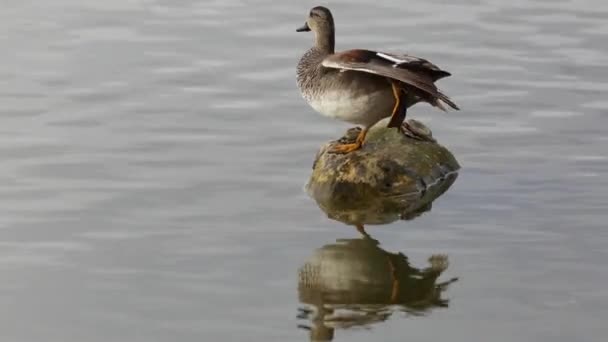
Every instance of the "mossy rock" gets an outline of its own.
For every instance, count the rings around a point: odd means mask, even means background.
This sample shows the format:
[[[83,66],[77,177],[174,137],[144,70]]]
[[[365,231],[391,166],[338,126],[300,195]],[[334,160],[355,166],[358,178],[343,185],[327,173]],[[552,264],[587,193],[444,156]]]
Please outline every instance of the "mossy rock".
[[[341,139],[327,143],[319,151],[313,165],[313,171],[306,188],[308,192],[321,207],[331,207],[332,211],[355,210],[377,206],[393,212],[404,201],[411,203],[412,196],[419,199],[426,191],[439,183],[451,179],[447,187],[452,183],[453,179],[460,167],[458,162],[449,150],[437,143],[429,129],[418,121],[409,120],[402,130],[386,127],[388,120],[383,120],[371,128],[361,149],[347,154],[338,154],[329,152],[330,148],[336,144],[352,141],[358,133],[358,129],[350,129]],[[440,193],[433,197],[431,201],[446,189],[439,189]]]

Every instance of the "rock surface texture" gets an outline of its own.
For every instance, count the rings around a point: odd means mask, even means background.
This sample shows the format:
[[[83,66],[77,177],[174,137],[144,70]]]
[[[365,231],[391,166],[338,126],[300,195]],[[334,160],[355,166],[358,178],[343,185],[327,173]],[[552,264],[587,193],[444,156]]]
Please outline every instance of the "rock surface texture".
[[[357,128],[350,129],[341,139],[327,143],[318,152],[313,167],[313,171],[307,186],[307,191],[321,207],[331,206],[333,211],[340,210],[354,210],[376,206],[391,210],[391,203],[398,206],[404,202],[411,202],[412,197],[427,197],[425,191],[435,189],[435,185],[448,182],[450,186],[460,167],[453,155],[444,147],[438,144],[427,127],[415,120],[409,120],[400,131],[394,128],[386,128],[386,119],[371,128],[361,149],[347,154],[337,154],[328,152],[333,145],[353,140],[359,132]]]

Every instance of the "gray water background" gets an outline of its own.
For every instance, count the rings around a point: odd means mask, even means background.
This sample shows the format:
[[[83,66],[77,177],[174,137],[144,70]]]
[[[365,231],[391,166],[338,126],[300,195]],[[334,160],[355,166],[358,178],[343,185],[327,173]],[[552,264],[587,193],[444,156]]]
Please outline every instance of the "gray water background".
[[[353,228],[328,220],[303,191],[316,150],[323,142],[340,136],[349,125],[319,116],[301,99],[295,84],[295,64],[311,42],[311,35],[294,33],[316,1],[165,0],[31,1],[3,0],[0,12],[0,317],[1,341],[307,341],[308,333],[297,328],[297,270],[317,247],[357,235]],[[449,1],[326,1],[336,17],[338,49],[363,48],[408,52],[431,60],[454,74],[439,84],[462,108],[461,112],[442,113],[422,104],[411,109],[409,115],[428,124],[439,141],[453,152],[464,168],[454,186],[419,219],[369,229],[384,249],[404,252],[414,264],[423,265],[432,253],[448,254],[451,264],[445,276],[461,278],[446,293],[451,305],[420,316],[397,315],[373,327],[337,331],[335,341],[474,341],[604,341],[608,332],[607,171],[608,163],[608,2],[603,0],[539,1],[465,0]]]

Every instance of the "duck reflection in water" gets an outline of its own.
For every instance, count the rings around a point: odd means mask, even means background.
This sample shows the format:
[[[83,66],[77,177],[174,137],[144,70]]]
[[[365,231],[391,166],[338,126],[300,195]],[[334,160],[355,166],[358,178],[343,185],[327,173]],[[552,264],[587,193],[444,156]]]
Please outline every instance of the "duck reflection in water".
[[[344,239],[318,248],[299,270],[298,289],[300,302],[305,305],[299,309],[298,318],[304,321],[299,327],[310,331],[310,341],[331,341],[334,337],[335,329],[346,329],[354,327],[366,327],[386,320],[396,312],[404,312],[411,315],[424,315],[434,308],[448,307],[448,300],[443,296],[449,285],[457,280],[456,277],[442,282],[438,279],[448,266],[448,256],[437,254],[429,257],[427,267],[415,267],[411,265],[406,255],[400,252],[394,253],[381,248],[378,241],[372,238],[364,229],[365,224],[384,224],[399,220],[411,220],[430,210],[432,201],[445,192],[457,178],[454,174],[435,184],[424,192],[406,197],[374,200],[354,208],[345,207],[343,202],[320,201],[316,199],[321,209],[331,218],[356,227],[364,235],[357,239]]]
[[[359,326],[366,326],[387,320],[394,312],[405,312],[415,315],[420,315],[435,307],[447,307],[449,301],[441,295],[456,278],[438,283],[438,278],[448,266],[447,255],[434,255],[429,258],[429,266],[425,268],[418,268],[411,266],[406,255],[399,253],[392,253],[380,248],[377,241],[367,237],[358,239],[340,240],[336,243],[326,245],[317,250],[299,271],[298,288],[300,302],[308,305],[299,309],[299,318],[308,321],[298,327],[310,330],[311,341],[332,341],[335,329],[344,329]]]

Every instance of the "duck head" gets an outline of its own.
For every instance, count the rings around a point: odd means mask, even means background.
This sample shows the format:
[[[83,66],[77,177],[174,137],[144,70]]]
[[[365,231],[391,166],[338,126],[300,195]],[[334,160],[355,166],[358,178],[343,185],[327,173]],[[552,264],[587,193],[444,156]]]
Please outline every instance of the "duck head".
[[[308,17],[304,25],[296,30],[298,32],[307,32],[312,31],[315,36],[315,45],[320,48],[331,50],[333,53],[334,45],[334,21],[330,10],[322,6],[318,6],[311,9]]]

